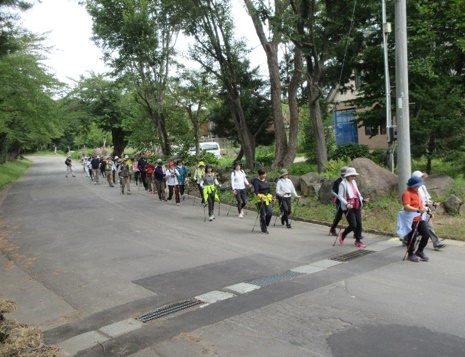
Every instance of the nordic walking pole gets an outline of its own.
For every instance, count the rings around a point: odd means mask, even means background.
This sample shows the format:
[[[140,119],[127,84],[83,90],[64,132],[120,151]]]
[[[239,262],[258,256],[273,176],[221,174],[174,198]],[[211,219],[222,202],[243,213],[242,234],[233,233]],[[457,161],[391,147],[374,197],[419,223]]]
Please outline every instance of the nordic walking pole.
[[[337,239],[338,239],[343,227],[341,227],[338,234],[337,235],[335,240],[333,244],[333,248],[334,247],[337,241]],[[347,220],[347,217],[350,211],[350,209],[348,209],[346,213],[344,215]]]
[[[273,226],[275,226],[278,216],[279,217],[281,210],[282,202],[284,201],[280,200],[280,202],[277,214],[275,218],[275,220]]]
[[[402,261],[405,261],[407,255],[410,247],[412,243],[415,239],[415,241],[417,240],[416,235],[417,230],[420,222],[422,220],[418,221],[416,225],[413,233],[409,243],[407,247],[407,249],[405,253]]]
[[[253,233],[254,231],[254,229],[258,218],[260,214],[261,209],[258,208],[258,204],[257,206],[257,216],[256,216],[252,230]]]
[[[293,219],[295,215],[296,210],[299,204],[299,200],[301,199],[297,198],[296,200],[295,207],[292,212],[292,214],[289,224],[292,224]]]

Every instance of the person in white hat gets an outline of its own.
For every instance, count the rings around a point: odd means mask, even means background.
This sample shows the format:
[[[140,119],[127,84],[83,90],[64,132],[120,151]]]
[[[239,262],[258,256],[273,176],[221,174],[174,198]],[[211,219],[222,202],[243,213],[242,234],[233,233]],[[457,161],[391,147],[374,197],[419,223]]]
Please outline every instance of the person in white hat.
[[[433,226],[432,219],[435,216],[431,216],[426,222],[430,235],[431,241],[432,239],[434,249],[437,250],[445,247],[447,244],[442,243],[436,233]],[[425,183],[419,187],[418,193],[420,197],[423,202],[425,207],[436,207],[440,204],[433,201],[431,197],[426,188]],[[420,171],[415,171],[412,173],[412,177],[416,177],[420,178],[423,183],[428,176]]]
[[[365,248],[365,244],[361,242],[362,236],[362,225],[361,208],[363,204],[369,202],[369,198],[364,199],[361,194],[356,184],[355,177],[359,175],[353,167],[348,167],[346,171],[344,179],[340,182],[338,193],[338,197],[341,203],[342,210],[345,212],[346,218],[349,225],[344,231],[339,233],[339,239],[340,244],[344,244],[344,239],[350,232],[354,231],[356,240],[354,244],[356,247]]]
[[[293,197],[300,198],[300,196],[298,195],[292,182],[288,177],[288,172],[286,169],[282,169],[280,173],[279,179],[277,183],[276,190],[276,195],[278,199],[279,203],[280,210],[282,211],[281,222],[283,226],[285,223],[287,228],[293,228],[289,222],[288,218],[291,213],[291,198]]]

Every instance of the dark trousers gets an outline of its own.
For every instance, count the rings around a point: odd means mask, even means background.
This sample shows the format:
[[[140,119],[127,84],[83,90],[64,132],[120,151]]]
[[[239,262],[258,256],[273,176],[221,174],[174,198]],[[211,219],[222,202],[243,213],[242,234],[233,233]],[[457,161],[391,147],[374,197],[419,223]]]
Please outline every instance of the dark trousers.
[[[182,197],[184,194],[185,190],[185,186],[184,184],[180,184],[178,185],[179,195]]]
[[[338,200],[336,203],[336,212],[334,217],[332,227],[331,225],[331,230],[332,230],[336,229],[338,225],[342,218],[343,214],[343,213],[340,202]]]
[[[211,216],[214,214],[215,195],[215,191],[213,191],[207,196],[208,210],[208,215]],[[203,195],[202,196],[203,198]]]
[[[272,205],[270,202],[267,206],[264,202],[261,202],[257,204],[257,210],[259,211],[260,217],[260,225],[262,232],[266,232],[271,220],[272,216]]]
[[[422,252],[426,245],[430,236],[428,227],[426,222],[422,220],[422,221],[412,223],[412,229],[408,236],[408,254],[410,255],[414,254],[415,243],[416,239],[421,239],[417,251]],[[415,237],[411,242],[415,229],[416,231]],[[416,226],[418,222],[418,227]]]
[[[146,178],[146,174],[145,172],[141,172],[140,180],[143,184],[146,191],[148,188],[148,184]]]
[[[291,203],[291,197],[279,197],[278,200],[279,200],[280,208],[281,212],[283,213],[282,220],[284,222],[289,225],[289,221],[288,220],[291,213],[291,208],[292,210]]]
[[[353,209],[348,210],[346,214],[347,222],[348,222],[348,226],[343,232],[343,237],[346,237],[350,232],[354,231],[354,235],[357,242],[361,241],[362,231],[362,225],[361,210],[360,208],[354,209],[356,208],[351,208]]]
[[[136,171],[135,173],[134,171],[134,175],[136,186],[139,180],[140,181],[141,181],[140,177],[141,175],[140,171]]]
[[[247,202],[247,196],[246,189],[238,189],[237,188],[235,197],[237,201],[238,214],[239,213],[241,213],[242,209],[246,206]]]
[[[203,189],[200,184],[197,184],[200,194],[201,200],[202,205],[204,202],[205,204],[204,200],[203,195]]]
[[[168,200],[171,200],[174,193],[176,203],[180,203],[180,198],[179,194],[178,187],[177,185],[168,185],[169,194],[168,196]]]

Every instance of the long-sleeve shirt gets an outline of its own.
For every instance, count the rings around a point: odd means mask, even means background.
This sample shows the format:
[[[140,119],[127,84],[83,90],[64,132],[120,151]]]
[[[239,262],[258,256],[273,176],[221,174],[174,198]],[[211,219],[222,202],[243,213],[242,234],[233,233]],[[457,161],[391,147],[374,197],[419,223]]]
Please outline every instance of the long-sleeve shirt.
[[[268,195],[270,192],[270,185],[266,178],[263,181],[258,178],[256,178],[253,183],[254,188],[254,192],[257,196],[259,194],[264,195]]]
[[[245,172],[242,170],[234,170],[231,174],[231,184],[232,190],[243,189],[245,189],[245,185],[249,185],[248,181],[247,180]]]
[[[345,178],[340,182],[338,193],[338,197],[341,203],[341,206],[343,211],[347,210],[347,205],[349,204],[348,200],[358,199],[361,207],[363,203],[363,198],[358,188],[355,180],[353,180],[349,183]]]
[[[179,172],[175,169],[169,169],[166,171],[167,185],[170,186],[174,186],[178,185],[178,180]]]
[[[276,188],[276,194],[281,197],[290,197],[295,196],[293,197],[298,197],[298,195],[292,182],[289,178],[282,178],[278,180]]]
[[[154,176],[155,180],[160,181],[161,181],[165,178],[166,174],[166,169],[165,167],[161,165],[157,165],[154,172]]]

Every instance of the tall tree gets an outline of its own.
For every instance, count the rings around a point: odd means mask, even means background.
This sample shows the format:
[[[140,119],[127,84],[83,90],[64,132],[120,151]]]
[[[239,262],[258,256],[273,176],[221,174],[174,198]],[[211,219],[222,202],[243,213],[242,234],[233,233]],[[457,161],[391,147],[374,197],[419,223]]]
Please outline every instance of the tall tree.
[[[287,135],[285,130],[282,101],[282,84],[280,76],[278,52],[279,46],[283,40],[282,26],[280,22],[284,12],[289,5],[289,1],[285,0],[275,0],[273,5],[268,5],[262,0],[243,0],[253,21],[255,29],[261,44],[266,54],[270,82],[271,102],[274,121],[275,137],[275,159],[271,168],[282,167],[286,167],[292,163],[295,157],[297,149],[298,125],[298,109],[296,97],[299,82],[300,84],[302,67],[301,52],[299,48],[295,47],[296,52],[293,54],[295,59],[292,80],[288,87],[289,99],[290,118],[289,145]],[[266,28],[271,32],[270,39],[266,34]]]
[[[231,17],[231,6],[229,0],[184,0],[181,11],[189,16],[184,18],[185,24],[184,28],[187,34],[194,37],[195,42],[191,49],[191,57],[207,71],[216,77],[223,87],[227,96],[232,118],[243,150],[246,157],[246,166],[251,169],[254,165],[255,149],[255,139],[248,124],[248,119],[244,113],[241,101],[241,89],[239,83],[243,77],[249,76],[249,62],[244,58],[245,54],[244,44],[234,39],[234,27]]]
[[[432,169],[432,159],[439,158],[457,161],[465,143],[465,104],[463,99],[465,95],[465,25],[465,0],[458,0],[448,3],[446,7],[442,0],[419,0],[408,4],[408,37],[410,114],[411,136],[411,151],[413,157],[423,157],[427,158],[426,172],[430,173]],[[360,114],[361,121],[367,126],[385,126],[384,107],[385,106],[383,80],[379,73],[383,72],[383,55],[379,43],[381,43],[381,31],[373,31],[367,37],[367,47],[358,65],[358,70],[362,75],[361,99],[356,102],[359,107],[370,107],[375,103],[379,103],[374,110]],[[395,64],[393,38],[390,43],[390,64]],[[395,82],[393,77],[391,83]]]
[[[286,35],[302,52],[306,67],[306,86],[308,102],[316,143],[316,160],[319,173],[325,171],[325,164],[327,160],[327,153],[322,111],[320,104],[325,87],[333,86],[337,83],[347,83],[352,73],[352,64],[364,42],[364,30],[369,29],[374,18],[372,14],[378,8],[373,8],[374,2],[369,1],[364,3],[333,0],[290,0],[289,10],[283,14],[283,31]],[[336,68],[337,77],[331,69]]]
[[[137,91],[137,100],[145,109],[157,129],[158,135],[158,141],[164,155],[169,155],[170,151],[169,137],[166,125],[166,118],[165,97],[167,90],[168,77],[174,54],[174,47],[179,30],[173,9],[174,3],[166,0],[86,0],[87,9],[93,19],[93,25],[94,39],[97,45],[103,49],[106,61],[114,70],[114,74],[124,74],[128,75]]]
[[[70,112],[81,112],[81,118],[85,121],[81,125],[89,127],[93,124],[97,125],[104,132],[110,132],[112,136],[113,154],[121,157],[127,144],[129,133],[124,130],[123,122],[130,114],[130,108],[127,107],[123,99],[125,90],[121,83],[105,79],[102,75],[97,75],[93,74],[88,78],[81,77],[77,85],[68,95],[68,107]]]

